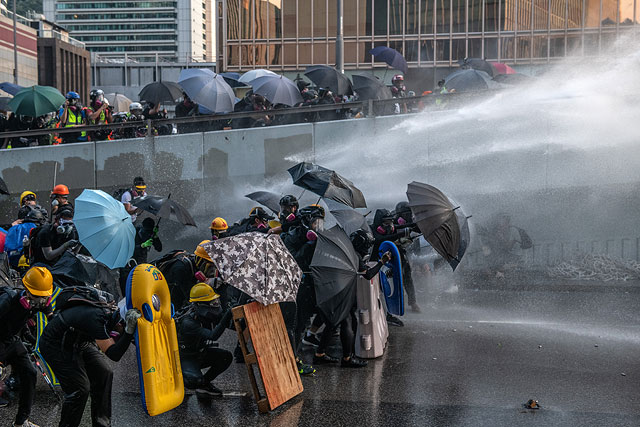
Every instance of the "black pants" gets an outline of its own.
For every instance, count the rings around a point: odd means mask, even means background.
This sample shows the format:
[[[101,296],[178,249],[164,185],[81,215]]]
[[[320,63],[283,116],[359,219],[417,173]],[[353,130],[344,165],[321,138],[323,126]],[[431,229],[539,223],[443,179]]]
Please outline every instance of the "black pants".
[[[35,394],[35,389],[37,378],[37,373],[35,368],[22,341],[17,337],[14,336],[6,341],[0,343],[0,360],[4,364],[11,365],[12,371],[19,379],[20,383],[20,387],[18,411],[15,420],[15,424],[23,424],[28,418],[30,414]]]
[[[230,366],[233,358],[232,353],[226,350],[215,347],[207,347],[202,351],[195,355],[189,355],[181,356],[181,363],[185,387],[192,389],[207,385]],[[202,370],[208,368],[207,372],[203,376]]]
[[[412,274],[410,265],[405,255],[401,259],[402,275],[403,287],[407,295],[408,299],[408,304],[412,305],[416,303],[416,294],[414,284],[412,278]]]
[[[99,350],[95,343],[84,343],[72,352],[63,352],[60,343],[52,343],[42,340],[40,346],[42,355],[57,376],[64,394],[64,398],[59,427],[75,427],[80,425],[88,397],[91,396],[91,409],[92,427],[106,427],[111,425],[111,397],[113,377],[113,372],[107,361],[107,357]]]
[[[297,349],[301,342],[305,330],[309,324],[309,320],[316,310],[316,299],[313,279],[310,274],[305,274],[302,282],[298,290],[296,301],[296,323],[294,339],[295,345],[293,349],[295,354],[297,354]]]
[[[295,335],[296,327],[296,323],[297,307],[294,302],[281,302],[279,304],[285,325],[294,355],[296,354],[296,339]]]
[[[355,316],[352,311],[339,325],[340,329],[340,338],[343,357],[348,357],[352,355],[354,351],[355,341],[354,324],[355,326]],[[316,352],[320,354],[324,353],[330,342],[337,327],[331,327],[329,323],[325,322],[325,328],[320,338],[320,343],[316,351]]]

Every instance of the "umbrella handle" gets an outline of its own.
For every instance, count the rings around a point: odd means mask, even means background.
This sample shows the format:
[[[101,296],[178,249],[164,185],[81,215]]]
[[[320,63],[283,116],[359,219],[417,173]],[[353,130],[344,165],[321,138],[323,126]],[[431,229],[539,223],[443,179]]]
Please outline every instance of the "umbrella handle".
[[[306,190],[304,188],[303,190],[298,198],[298,200],[300,200],[304,194]]]
[[[322,198],[322,196],[320,196],[316,203],[316,205],[319,204]]]

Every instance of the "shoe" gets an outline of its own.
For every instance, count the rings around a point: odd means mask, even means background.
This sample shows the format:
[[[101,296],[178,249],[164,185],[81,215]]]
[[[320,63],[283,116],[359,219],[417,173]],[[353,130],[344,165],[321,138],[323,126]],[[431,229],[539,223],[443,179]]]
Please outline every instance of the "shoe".
[[[302,344],[309,345],[307,346],[317,347],[320,345],[320,341],[316,335],[315,334],[307,333],[302,339]]]
[[[315,374],[316,370],[310,365],[306,364],[300,360],[298,358],[296,361],[298,371],[300,375],[311,375]]]
[[[197,396],[207,397],[222,396],[223,392],[212,384],[210,383],[198,388],[196,388],[195,392]]]
[[[394,326],[402,327],[405,325],[404,324],[399,318],[394,316],[390,314],[387,314],[387,318],[386,319],[388,324]]]
[[[348,361],[343,358],[341,360],[341,367],[346,367],[355,368],[366,367],[368,364],[368,362],[362,359],[356,358],[355,356],[351,356]]]
[[[25,422],[21,424],[16,424],[15,421],[12,425],[12,426],[17,427],[38,427],[40,426],[28,420],[25,420]]]
[[[338,363],[340,359],[331,356],[326,353],[325,353],[321,356],[314,355],[313,360],[314,360],[314,364],[319,364]]]
[[[234,350],[234,359],[235,363],[245,363],[244,356],[242,352],[242,350],[238,344]]]
[[[421,310],[417,303],[412,303],[414,304],[410,304],[410,308],[412,312],[417,313],[421,313]]]

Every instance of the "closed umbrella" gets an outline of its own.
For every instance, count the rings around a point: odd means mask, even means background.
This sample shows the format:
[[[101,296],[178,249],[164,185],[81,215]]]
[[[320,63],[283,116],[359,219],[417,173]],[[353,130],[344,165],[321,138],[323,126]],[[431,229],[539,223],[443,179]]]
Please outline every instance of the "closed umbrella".
[[[182,224],[196,227],[196,223],[186,208],[173,200],[170,199],[170,194],[166,198],[158,196],[154,196],[148,195],[138,198],[132,200],[131,204],[136,207],[152,214],[160,218],[165,218]]]
[[[418,182],[413,182],[408,185],[407,194],[410,208],[414,216],[415,221],[424,237],[431,245],[451,266],[454,271],[465,252],[469,242],[469,231],[467,221],[459,206],[455,206],[440,190],[430,185]]]
[[[122,94],[116,93],[110,93],[105,95],[105,99],[106,98],[110,106],[112,106],[116,112],[129,112],[129,107],[132,102],[129,98]]]
[[[13,96],[14,96],[19,92],[24,89],[24,87],[10,82],[4,82],[0,83],[0,90],[1,90]]]
[[[177,83],[168,81],[164,82],[153,82],[146,85],[139,93],[139,99],[145,101],[157,104],[161,102],[174,102],[182,96],[182,89]]]
[[[215,73],[208,69],[182,69],[178,82],[190,98],[199,105],[205,107],[207,111],[218,113],[232,112],[234,108],[235,96],[233,90],[221,75]]]
[[[238,78],[238,82],[248,85],[254,80],[260,77],[267,76],[277,76],[277,74],[269,70],[265,69],[256,69],[248,71]]]
[[[362,193],[352,182],[336,173],[336,172],[315,164],[306,162],[303,162],[287,170],[293,178],[293,184],[311,191],[321,197],[325,197],[336,201],[353,208],[366,208],[366,202]]]
[[[265,191],[257,191],[244,196],[263,205],[270,209],[274,214],[278,215],[280,210],[280,206],[279,202],[281,197],[277,194],[271,192]]]
[[[386,86],[383,82],[371,75],[360,75],[356,74],[352,75],[353,83],[353,90],[357,93],[359,100],[370,100],[368,99],[379,100],[389,99],[393,98],[390,88]]]
[[[317,305],[331,325],[337,325],[348,316],[355,302],[359,262],[358,257],[348,236],[340,227],[336,226],[328,230],[318,233],[318,238],[312,261],[310,265],[314,281]]]
[[[353,91],[351,83],[347,76],[334,68],[326,65],[315,65],[306,68],[304,75],[307,77],[320,88],[330,89],[334,94],[341,95],[352,95]]]
[[[135,237],[135,229],[131,221],[131,217],[126,211],[123,204],[119,202],[110,195],[100,190],[85,189],[75,201],[74,223],[78,232],[80,242],[87,248],[95,260],[104,264],[111,269],[124,267],[133,254]]]
[[[407,73],[408,69],[408,65],[404,57],[399,52],[392,48],[385,46],[379,46],[370,50],[370,54],[374,56],[377,61],[381,61],[387,63],[390,67],[403,72],[403,73]]]
[[[283,76],[263,76],[252,81],[251,84],[254,93],[264,96],[272,104],[282,104],[290,106],[303,102],[303,99],[296,85],[290,80]]]
[[[21,90],[9,101],[8,106],[15,114],[33,117],[38,117],[58,110],[62,105],[66,99],[57,89],[49,86],[41,86],[35,85]]]
[[[291,254],[286,248],[281,238],[276,235],[253,232],[220,239],[203,245],[204,249],[209,254],[223,281],[245,293],[257,301],[265,305],[286,301],[295,302],[302,275],[302,271]]]

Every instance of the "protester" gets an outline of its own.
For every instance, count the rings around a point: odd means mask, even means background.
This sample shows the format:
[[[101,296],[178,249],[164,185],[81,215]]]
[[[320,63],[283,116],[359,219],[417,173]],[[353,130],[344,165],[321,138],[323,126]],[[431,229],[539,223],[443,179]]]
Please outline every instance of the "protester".
[[[66,101],[62,108],[58,112],[60,127],[63,128],[73,127],[88,124],[88,118],[85,110],[80,102],[80,97],[78,93],[71,91],[66,94]],[[82,132],[66,133],[61,134],[61,136],[63,143],[82,142],[87,141],[88,137],[86,131],[80,131]]]
[[[227,328],[231,319],[231,310],[224,312],[220,302],[220,297],[209,284],[199,283],[190,288],[189,304],[176,315],[178,340],[180,349],[180,359],[185,387],[191,389],[195,389],[197,396],[222,396],[222,391],[212,384],[212,381],[228,368],[232,361],[232,353],[218,347],[217,341]],[[203,374],[204,369],[208,370]]]
[[[120,289],[123,296],[126,294],[126,284],[130,271],[136,266],[148,262],[148,254],[152,247],[158,252],[162,252],[162,243],[158,236],[158,229],[155,222],[152,218],[145,218],[140,225],[135,227],[136,231],[134,242],[134,249],[132,257],[125,267],[119,269],[119,279]]]
[[[31,231],[29,240],[30,254],[29,261],[32,266],[37,263],[46,264],[52,266],[56,263],[66,250],[73,248],[78,244],[78,235],[73,223],[73,211],[69,208],[62,207],[56,214],[53,223],[41,225]]]
[[[139,176],[134,178],[133,186],[123,192],[122,193],[120,200],[124,205],[126,211],[131,215],[131,219],[134,224],[138,215],[143,211],[137,208],[130,203],[135,198],[142,197],[146,195],[146,190],[147,186],[143,178]]]
[[[108,124],[113,122],[112,111],[107,101],[104,97],[104,92],[100,89],[92,90],[90,94],[90,107],[87,112],[88,114],[88,122],[91,124]],[[106,130],[104,131],[97,131],[91,132],[91,140],[96,141],[103,141],[111,138],[111,130]]]
[[[45,267],[32,267],[21,280],[25,289],[21,291],[5,287],[0,288],[0,325],[0,362],[4,365],[11,365],[12,373],[20,380],[20,386],[18,410],[13,426],[38,427],[35,423],[28,420],[34,399],[37,376],[37,372],[19,335],[31,319],[35,312],[40,311],[49,317],[52,311],[49,301],[53,288],[53,279],[51,273]]]
[[[211,234],[211,240],[217,240],[227,236],[227,232],[229,227],[225,219],[220,217],[217,217],[212,221],[210,226]]]
[[[50,196],[51,202],[51,219],[55,216],[57,211],[63,209],[61,208],[70,209],[73,213],[73,205],[68,201],[70,193],[68,187],[62,184],[57,184],[53,189]]]
[[[91,394],[91,417],[93,426],[111,426],[111,397],[113,377],[113,371],[106,357],[115,362],[119,361],[130,345],[141,314],[137,309],[131,309],[126,312],[124,329],[118,326],[119,316],[117,308],[106,294],[91,288],[69,288],[57,297],[55,314],[45,328],[40,339],[40,352],[54,372],[64,393],[59,427],[75,427],[80,425],[87,400]],[[111,332],[116,331],[121,334],[117,340],[113,338]]]
[[[268,221],[274,219],[274,217],[270,215],[261,207],[255,207],[251,209],[248,217],[233,225],[227,232],[227,236],[232,236],[243,233],[252,232],[257,232],[268,233],[269,228]]]
[[[7,232],[5,239],[4,250],[8,255],[9,262],[12,268],[17,268],[21,257],[25,254],[25,244],[28,244],[31,230],[45,223],[46,219],[42,209],[32,209],[25,217],[22,222],[11,227]]]

